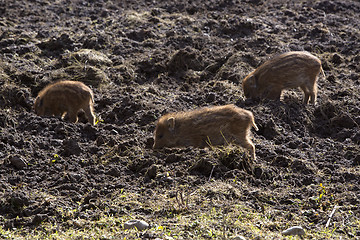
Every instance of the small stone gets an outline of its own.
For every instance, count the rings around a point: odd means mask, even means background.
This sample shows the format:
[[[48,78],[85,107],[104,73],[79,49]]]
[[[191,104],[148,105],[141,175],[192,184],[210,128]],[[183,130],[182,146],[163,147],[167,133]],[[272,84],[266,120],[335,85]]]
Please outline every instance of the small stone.
[[[14,155],[16,156],[11,156],[9,159],[11,164],[15,166],[18,169],[22,169],[27,166],[27,163],[25,159],[24,159],[20,156]]]
[[[300,226],[296,226],[289,228],[281,233],[283,234],[281,235],[297,235],[301,236],[305,234],[305,230]]]
[[[153,240],[173,240],[175,239],[170,236],[165,235],[163,238],[156,238]]]
[[[130,220],[124,223],[124,229],[138,228],[136,229],[140,231],[141,231],[145,229],[149,228],[149,224],[146,222],[142,220],[137,220],[133,219],[135,220]]]
[[[233,240],[246,240],[246,238],[240,235],[239,236],[235,236],[235,237],[231,239]]]
[[[156,177],[159,167],[156,165],[154,164],[150,166],[147,170],[145,174],[145,176],[149,178],[150,179],[154,179]]]
[[[172,177],[170,177],[168,173],[159,173],[161,174],[157,174],[156,179],[164,182],[168,182],[170,183],[174,181]]]

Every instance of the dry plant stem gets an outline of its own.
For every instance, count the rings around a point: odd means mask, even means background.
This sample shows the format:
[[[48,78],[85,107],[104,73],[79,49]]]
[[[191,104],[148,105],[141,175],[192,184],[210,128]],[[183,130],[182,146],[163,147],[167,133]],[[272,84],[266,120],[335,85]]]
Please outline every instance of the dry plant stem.
[[[176,200],[179,206],[179,210],[182,209],[188,209],[187,202],[186,200],[186,202],[184,201],[182,192],[178,191],[176,193]],[[179,199],[178,197],[179,195]]]
[[[328,227],[330,224],[331,219],[333,216],[337,208],[341,208],[339,206],[335,205],[331,213],[330,214],[327,222],[325,228],[329,228]]]
[[[213,166],[208,180],[210,182],[212,176],[215,166],[214,164]]]

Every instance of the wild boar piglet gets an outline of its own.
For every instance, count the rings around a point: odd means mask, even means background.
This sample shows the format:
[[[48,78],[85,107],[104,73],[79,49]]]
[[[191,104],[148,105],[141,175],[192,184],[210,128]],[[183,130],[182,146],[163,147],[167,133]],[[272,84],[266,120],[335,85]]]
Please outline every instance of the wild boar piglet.
[[[317,81],[320,71],[325,76],[321,65],[321,61],[316,57],[308,52],[302,51],[294,51],[282,54],[266,62],[252,72],[243,80],[242,84],[244,92],[246,98],[265,98],[275,100],[280,99],[281,94],[284,89],[287,89],[300,87],[304,93],[303,103],[308,105],[309,99],[312,104],[316,103],[317,91]]]
[[[87,117],[89,122],[93,125],[95,125],[95,118],[93,106],[94,102],[94,99],[92,90],[82,82],[74,81],[60,81],[49,85],[39,92],[34,104],[34,109],[37,115],[42,116],[58,116],[62,117],[66,116],[70,121],[76,123],[78,120],[78,114],[79,110],[83,109]]]
[[[251,152],[253,159],[255,159],[255,147],[250,138],[250,130],[252,126],[258,131],[252,112],[235,106],[236,105],[226,105],[224,106],[207,107],[191,111],[170,113],[163,116],[158,120],[154,135],[154,143],[153,148],[156,149],[166,147],[184,147],[189,146],[200,147],[200,148],[224,144],[233,142],[239,144]]]

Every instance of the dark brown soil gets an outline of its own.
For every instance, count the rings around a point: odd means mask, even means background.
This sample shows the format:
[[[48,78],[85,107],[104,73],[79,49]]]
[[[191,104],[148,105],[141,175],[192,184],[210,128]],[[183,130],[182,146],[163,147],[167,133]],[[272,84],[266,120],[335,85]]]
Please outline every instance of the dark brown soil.
[[[334,205],[341,207],[333,219],[337,226],[334,231],[345,238],[360,238],[360,230],[350,231],[346,221],[360,218],[360,130],[360,1],[340,0],[303,1],[223,0],[156,1],[64,0],[55,1],[37,0],[0,0],[0,225],[5,229],[23,228],[30,231],[45,222],[57,223],[61,228],[67,228],[67,220],[58,209],[78,209],[72,218],[95,219],[104,213],[118,217],[130,213],[151,223],[168,212],[151,209],[134,209],[130,204],[106,204],[122,190],[142,195],[143,202],[152,201],[153,194],[175,191],[180,184],[192,192],[209,183],[210,176],[214,185],[224,182],[231,184],[240,193],[225,197],[224,203],[242,202],[261,215],[265,209],[276,209],[289,223],[301,215],[306,217],[303,223],[308,231],[319,231],[323,228]],[[189,148],[152,151],[152,136],[157,118],[168,112],[230,103],[252,111],[260,131],[252,133],[257,155],[257,162],[251,162],[241,148],[230,148],[226,154],[218,150]],[[257,102],[245,99],[241,86],[241,79],[272,56],[291,50],[307,50],[322,60],[326,78],[320,77],[317,105],[302,106],[302,93],[297,90],[284,91],[283,100]],[[83,81],[93,89],[95,96],[95,112],[101,120],[95,127],[87,123],[84,114],[80,114],[80,123],[73,124],[54,117],[40,117],[35,115],[32,106],[38,92],[47,84],[62,79]],[[93,49],[92,54],[104,54],[108,57],[92,59],[77,52],[83,49]],[[280,232],[285,228],[279,225],[267,231]],[[257,236],[250,232],[242,232],[247,237]],[[219,197],[208,194],[209,199]]]

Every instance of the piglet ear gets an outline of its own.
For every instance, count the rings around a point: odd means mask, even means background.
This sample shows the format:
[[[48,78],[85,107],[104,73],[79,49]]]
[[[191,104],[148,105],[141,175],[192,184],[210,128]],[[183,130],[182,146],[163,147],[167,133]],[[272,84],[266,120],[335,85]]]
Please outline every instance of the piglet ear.
[[[38,96],[35,101],[36,103],[37,101],[37,107],[41,107],[43,104],[43,99]]]
[[[250,84],[251,82],[251,87],[253,88],[257,88],[257,82],[255,76],[251,76],[249,79]]]
[[[175,127],[175,118],[173,117],[171,117],[167,119],[167,121],[168,127],[170,131],[173,131]]]

